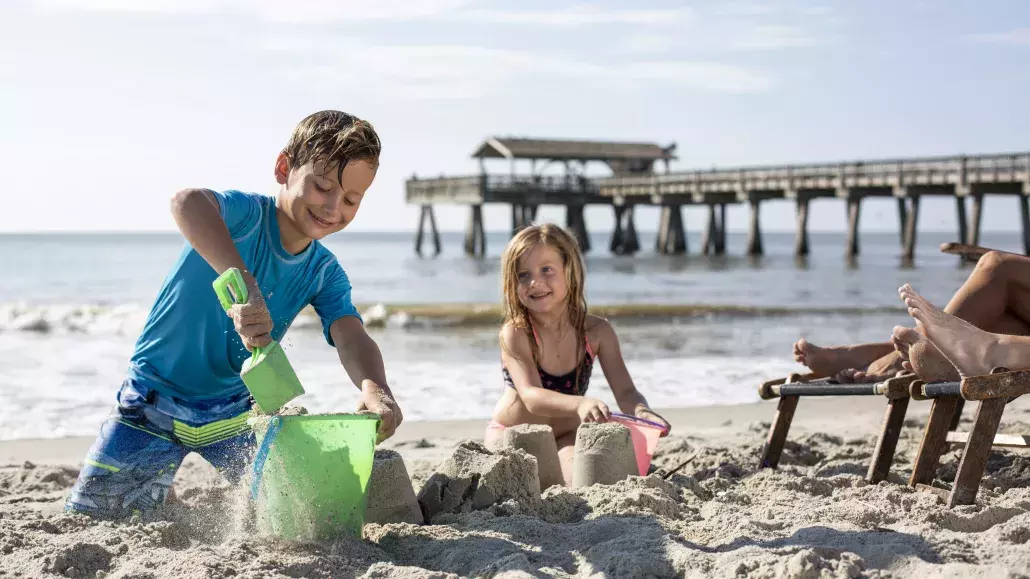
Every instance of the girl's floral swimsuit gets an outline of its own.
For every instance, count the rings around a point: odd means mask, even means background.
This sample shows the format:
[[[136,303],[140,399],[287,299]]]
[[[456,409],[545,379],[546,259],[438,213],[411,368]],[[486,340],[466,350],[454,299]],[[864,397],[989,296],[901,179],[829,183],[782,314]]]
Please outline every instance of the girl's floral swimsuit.
[[[558,376],[553,375],[545,371],[537,365],[542,387],[548,390],[571,395],[584,395],[588,388],[593,366],[594,356],[588,339],[584,335],[585,345],[585,354],[581,364],[568,373]],[[502,365],[502,374],[507,387],[516,388],[507,368]],[[540,345],[540,340],[534,326],[533,333],[538,346]],[[579,374],[579,379],[577,383],[576,379],[577,370]]]

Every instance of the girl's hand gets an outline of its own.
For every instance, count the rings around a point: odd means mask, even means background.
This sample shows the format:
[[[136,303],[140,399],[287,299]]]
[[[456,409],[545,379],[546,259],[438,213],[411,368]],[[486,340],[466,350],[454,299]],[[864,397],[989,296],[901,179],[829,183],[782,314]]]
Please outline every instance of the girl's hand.
[[[585,397],[579,404],[577,409],[577,413],[582,422],[606,422],[610,415],[610,411],[605,403],[597,399]]]
[[[666,438],[671,430],[671,425],[662,417],[650,409],[642,406],[637,409],[635,413],[635,417],[658,423],[665,426],[665,431],[661,436]]]

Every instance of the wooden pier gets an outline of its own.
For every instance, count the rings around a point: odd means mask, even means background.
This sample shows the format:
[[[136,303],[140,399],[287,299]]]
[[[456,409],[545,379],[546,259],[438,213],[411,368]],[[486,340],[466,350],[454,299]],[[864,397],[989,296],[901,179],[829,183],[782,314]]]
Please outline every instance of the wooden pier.
[[[823,198],[843,199],[849,219],[845,255],[852,258],[861,252],[858,232],[862,199],[873,197],[897,199],[902,259],[914,259],[921,197],[949,196],[955,199],[958,222],[957,241],[976,245],[979,241],[983,203],[985,195],[1016,195],[1020,201],[1024,252],[1030,256],[1030,152],[759,167],[668,172],[675,145],[664,147],[651,143],[613,143],[490,138],[472,155],[480,160],[481,174],[466,177],[412,178],[406,182],[407,203],[422,205],[422,216],[416,238],[416,250],[421,256],[424,226],[428,223],[435,241],[435,254],[441,251],[431,206],[442,203],[471,205],[465,248],[468,255],[485,255],[485,239],[481,208],[486,202],[512,205],[512,233],[534,220],[538,206],[548,204],[566,206],[566,225],[577,235],[584,251],[591,250],[583,211],[586,204],[612,205],[616,222],[609,250],[620,255],[635,253],[641,249],[634,221],[635,205],[661,206],[656,253],[681,254],[688,250],[682,212],[686,206],[705,206],[709,215],[699,251],[705,255],[726,253],[726,205],[745,203],[751,208],[746,253],[755,257],[764,253],[759,218],[762,201],[787,200],[796,203],[796,256],[805,256],[809,252],[808,211],[811,200]],[[487,174],[484,159],[501,157],[512,162],[508,175]],[[612,176],[598,179],[583,176],[588,162],[602,162],[612,170]],[[563,175],[540,175],[536,163],[563,163],[565,170]],[[516,175],[514,160],[531,159],[530,175]],[[663,160],[665,172],[655,172],[655,161]],[[971,199],[972,213],[967,215],[966,200]]]

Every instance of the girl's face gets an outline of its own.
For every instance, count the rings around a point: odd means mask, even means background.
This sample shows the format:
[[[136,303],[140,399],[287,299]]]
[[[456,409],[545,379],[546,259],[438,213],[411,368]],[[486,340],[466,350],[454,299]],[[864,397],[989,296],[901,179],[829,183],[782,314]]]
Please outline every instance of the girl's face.
[[[539,244],[519,259],[517,269],[517,293],[519,300],[531,313],[548,313],[561,308],[566,302],[568,291],[565,269],[561,255],[555,248],[543,244]]]

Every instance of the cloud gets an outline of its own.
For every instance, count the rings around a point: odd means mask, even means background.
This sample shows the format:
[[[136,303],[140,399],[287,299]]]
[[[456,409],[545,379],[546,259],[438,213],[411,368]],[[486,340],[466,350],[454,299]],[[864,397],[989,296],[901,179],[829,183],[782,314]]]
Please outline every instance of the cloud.
[[[1030,27],[1025,28],[1021,28],[999,33],[972,35],[969,37],[974,41],[982,43],[1010,45],[1030,45]]]
[[[816,46],[825,43],[826,40],[798,26],[782,25],[759,25],[748,28],[745,33],[736,35],[727,42],[727,48],[734,50],[765,50]]]
[[[669,54],[673,53],[714,54],[729,52],[765,51],[808,48],[830,44],[835,40],[835,26],[839,24],[829,8],[819,6],[796,6],[775,1],[765,3],[729,2],[698,9],[673,32],[654,27],[630,30],[612,46],[617,54],[642,55]]]
[[[591,84],[606,88],[633,89],[661,85],[733,93],[761,92],[773,86],[772,80],[764,74],[734,65],[710,62],[672,61],[634,61],[602,64],[547,54],[472,46],[450,45],[373,45],[356,40],[342,41],[295,36],[260,41],[254,48],[261,51],[289,55],[291,64],[279,72],[291,80],[318,85],[323,88],[342,90],[357,86],[363,91],[404,99],[477,99],[515,89],[533,91],[536,83],[548,91],[570,86],[582,92]]]
[[[687,9],[613,9],[587,4],[567,8],[544,10],[503,10],[475,8],[476,0],[291,0],[287,3],[276,0],[32,0],[41,9],[56,10],[130,11],[135,12],[205,14],[247,14],[266,21],[278,22],[363,21],[420,21],[523,25],[557,27],[574,27],[607,24],[638,25],[668,25],[685,22],[692,13]]]
[[[671,52],[681,46],[684,43],[680,37],[666,34],[632,34],[627,36],[617,43],[615,50],[618,53],[633,55],[659,54]]]
[[[773,86],[773,82],[767,75],[738,66],[709,62],[671,61],[630,63],[621,74],[631,79],[641,81],[658,81],[670,84],[728,93],[748,93],[765,91]]]
[[[646,9],[614,10],[588,5],[581,5],[570,8],[553,10],[523,11],[499,10],[481,10],[477,9],[462,11],[441,15],[440,20],[446,20],[498,24],[519,24],[539,26],[568,27],[605,24],[644,25],[660,25],[664,26],[681,24],[690,19],[691,12],[688,8],[670,9]]]

